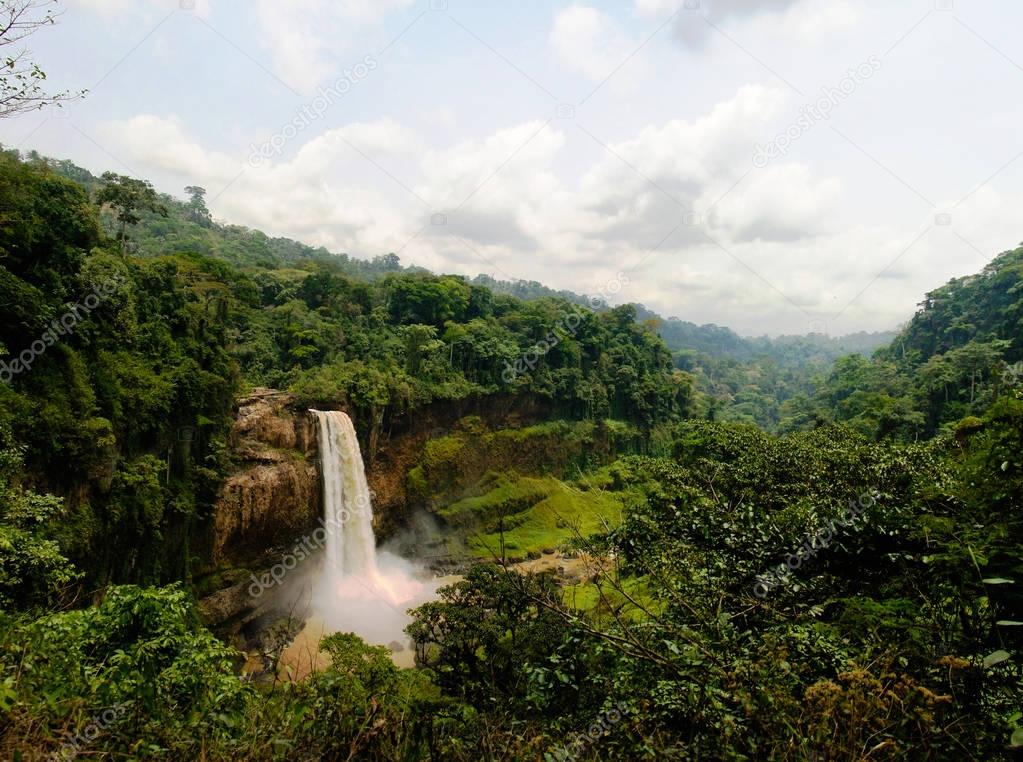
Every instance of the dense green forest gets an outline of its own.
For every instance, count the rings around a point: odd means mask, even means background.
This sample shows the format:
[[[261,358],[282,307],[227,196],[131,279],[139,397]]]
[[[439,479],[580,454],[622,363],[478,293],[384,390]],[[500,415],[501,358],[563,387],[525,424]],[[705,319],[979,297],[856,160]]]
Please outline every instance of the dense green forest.
[[[392,254],[365,261],[213,221],[198,187],[183,202],[161,195],[145,182],[7,150],[0,159],[0,747],[15,759],[47,754],[116,759],[566,760],[571,759],[1009,759],[1023,747],[1023,525],[1023,248],[999,255],[980,273],[937,288],[897,336],[877,336],[742,339],[726,329],[661,319],[637,305],[591,308],[584,297],[541,287],[407,270]],[[367,437],[405,415],[477,399],[536,399],[550,421],[492,433],[472,418],[432,437],[407,475],[410,494],[452,531],[468,525],[503,549],[478,540],[456,581],[413,613],[417,669],[398,669],[385,649],[340,632],[322,640],[328,666],[302,680],[242,681],[240,654],[207,630],[196,609],[195,546],[221,485],[236,465],[229,434],[236,396],[258,386],[290,391],[302,406],[346,408]],[[551,548],[590,562],[585,576],[568,586],[549,573],[523,571],[510,554],[537,557]]]

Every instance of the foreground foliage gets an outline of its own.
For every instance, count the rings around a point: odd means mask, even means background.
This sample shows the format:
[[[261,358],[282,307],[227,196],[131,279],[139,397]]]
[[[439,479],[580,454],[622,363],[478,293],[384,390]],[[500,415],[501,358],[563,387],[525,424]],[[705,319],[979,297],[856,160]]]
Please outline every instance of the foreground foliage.
[[[5,737],[8,748],[57,748],[105,711],[124,706],[122,716],[90,741],[90,752],[124,752],[136,758],[293,759],[298,755],[375,759],[796,759],[1007,758],[1022,735],[1019,707],[1023,692],[1020,647],[1021,470],[1001,460],[1023,433],[1023,399],[1009,398],[994,408],[964,446],[948,438],[919,444],[874,444],[849,429],[834,428],[778,439],[749,427],[690,422],[676,428],[674,457],[627,456],[589,474],[587,487],[632,505],[619,527],[571,542],[592,561],[588,586],[595,592],[587,609],[568,607],[553,576],[523,574],[494,563],[479,565],[418,610],[410,630],[421,669],[397,670],[384,650],[339,633],[323,641],[332,667],[299,684],[253,685],[237,679],[231,653],[198,625],[182,589],[110,588],[96,607],[53,614],[8,616],[2,654]],[[806,542],[865,494],[856,518],[815,544]],[[789,568],[765,594],[756,582],[780,562]]]

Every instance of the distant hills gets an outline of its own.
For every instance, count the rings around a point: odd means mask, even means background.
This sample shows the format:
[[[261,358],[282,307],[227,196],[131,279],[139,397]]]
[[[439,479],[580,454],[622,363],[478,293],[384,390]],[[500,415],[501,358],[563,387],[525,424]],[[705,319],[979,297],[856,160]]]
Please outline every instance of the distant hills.
[[[352,277],[370,280],[395,272],[426,271],[418,266],[404,267],[396,254],[389,253],[370,259],[360,259],[345,253],[334,253],[323,247],[314,247],[286,237],[277,237],[239,225],[196,219],[191,204],[163,193],[162,200],[168,209],[168,217],[143,214],[143,222],[133,234],[139,253],[157,255],[191,251],[221,259],[240,267],[277,268],[297,265],[304,260],[331,261]],[[807,363],[826,364],[848,353],[868,354],[891,341],[897,332],[861,332],[840,337],[831,337],[819,334],[770,337],[742,337],[729,328],[712,324],[700,325],[673,317],[666,318],[637,303],[637,318],[642,321],[657,321],[657,331],[672,352],[691,350],[712,356],[746,362],[767,356],[785,368]],[[537,281],[501,280],[481,273],[469,281],[473,284],[484,286],[495,292],[527,300],[554,297],[589,306],[591,302],[589,296],[566,290],[553,289]],[[25,159],[45,163],[56,172],[93,190],[100,185],[100,179],[87,170],[68,160],[55,160],[29,151]]]

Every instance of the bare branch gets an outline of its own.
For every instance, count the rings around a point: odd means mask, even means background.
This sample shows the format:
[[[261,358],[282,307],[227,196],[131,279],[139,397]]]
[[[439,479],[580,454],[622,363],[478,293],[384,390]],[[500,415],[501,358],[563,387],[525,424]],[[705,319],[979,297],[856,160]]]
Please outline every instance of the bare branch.
[[[12,47],[32,34],[42,27],[53,24],[57,15],[57,0],[0,0],[0,49],[5,53],[0,58],[0,118],[8,117],[54,105],[59,106],[64,102],[84,97],[85,91],[72,94],[67,91],[49,94],[41,87],[47,76],[37,64],[29,60],[29,51],[23,48],[15,51]]]

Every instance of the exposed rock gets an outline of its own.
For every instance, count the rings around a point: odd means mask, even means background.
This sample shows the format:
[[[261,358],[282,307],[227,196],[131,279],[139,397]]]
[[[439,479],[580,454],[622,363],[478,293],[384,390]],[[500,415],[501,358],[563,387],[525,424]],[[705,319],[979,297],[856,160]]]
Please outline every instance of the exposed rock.
[[[551,413],[548,402],[528,395],[511,396],[491,395],[471,397],[453,402],[437,402],[409,413],[397,414],[387,419],[386,428],[380,437],[364,434],[365,430],[376,431],[375,427],[353,415],[353,421],[363,441],[368,481],[373,494],[374,524],[378,538],[390,537],[407,522],[416,508],[415,501],[409,499],[407,477],[409,471],[418,463],[427,441],[447,435],[458,421],[468,416],[478,416],[490,429],[526,426],[549,417]]]
[[[315,464],[300,461],[252,466],[226,480],[214,510],[214,541],[212,559],[214,564],[231,563],[242,564],[263,558],[266,551],[314,529],[321,514],[318,476]]]
[[[213,582],[224,568],[239,567],[241,571],[267,569],[290,548],[320,525],[322,496],[317,459],[317,431],[314,417],[290,394],[270,389],[258,388],[237,400],[237,417],[229,438],[237,469],[225,480],[206,526],[193,539],[193,552],[203,560],[193,569],[196,576]],[[412,508],[407,493],[407,473],[417,462],[428,439],[445,435],[458,420],[468,415],[476,415],[489,425],[519,425],[543,419],[549,412],[543,404],[526,397],[494,397],[475,397],[452,403],[437,403],[409,414],[395,414],[385,420],[370,420],[351,413],[363,447],[369,484],[374,494],[374,526],[378,540],[391,536],[409,520]],[[260,615],[257,604],[247,592],[248,582],[218,581],[213,587],[222,587],[199,602],[206,621],[210,626],[236,628]]]
[[[207,533],[206,571],[226,565],[253,567],[265,563],[276,548],[290,544],[316,527],[321,514],[319,478],[315,458],[317,450],[315,428],[308,412],[296,406],[293,395],[267,389],[257,389],[238,400],[237,418],[231,432],[232,452],[238,464],[238,470],[226,479],[214,506]]]
[[[200,614],[205,622],[212,625],[221,625],[228,622],[238,622],[243,621],[250,615],[254,615],[256,611],[258,600],[249,593],[249,582],[244,582],[223,589],[201,599],[198,603]]]
[[[269,389],[256,388],[249,395],[239,398],[237,418],[231,433],[233,447],[239,448],[249,445],[267,445],[272,448],[300,451],[307,454],[316,451],[316,433],[311,417],[296,409],[293,395]]]

